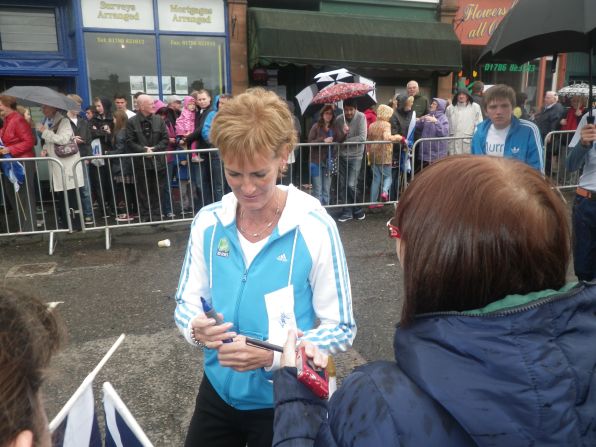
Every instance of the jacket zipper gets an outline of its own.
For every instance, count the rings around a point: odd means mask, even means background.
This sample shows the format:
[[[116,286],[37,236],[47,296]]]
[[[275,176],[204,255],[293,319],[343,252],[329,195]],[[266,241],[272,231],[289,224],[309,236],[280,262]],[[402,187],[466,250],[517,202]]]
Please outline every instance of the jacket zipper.
[[[247,269],[244,265],[244,271],[240,278],[241,282],[241,287],[238,294],[237,294],[233,320],[235,329],[237,333],[240,333],[239,320],[239,308],[243,295],[250,267],[250,265]],[[227,401],[233,404],[233,403],[230,397],[230,388],[232,375],[233,371],[229,370],[227,373],[226,379],[224,383],[224,391]],[[262,257],[264,252],[269,250],[269,246],[271,245],[273,241],[279,239],[279,236],[274,239],[270,237],[266,244],[253,260],[251,263],[251,267],[258,258]]]
[[[578,290],[573,289],[561,294],[556,293],[552,295],[533,301],[531,303],[518,306],[501,311],[495,311],[487,313],[477,314],[467,312],[449,311],[445,311],[421,314],[416,317],[422,318],[444,316],[478,317],[484,318],[491,317],[498,317],[507,316],[527,311],[549,303],[569,298],[581,292],[584,288],[578,288]]]

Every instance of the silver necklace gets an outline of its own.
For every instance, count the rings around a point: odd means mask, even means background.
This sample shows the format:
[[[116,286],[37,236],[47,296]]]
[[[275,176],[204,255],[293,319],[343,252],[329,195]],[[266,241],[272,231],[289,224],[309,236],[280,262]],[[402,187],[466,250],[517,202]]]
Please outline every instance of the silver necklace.
[[[279,198],[276,193],[276,207],[274,215],[271,221],[267,223],[264,227],[257,232],[250,232],[244,228],[238,221],[238,227],[241,232],[247,236],[254,238],[258,238],[272,226],[276,220],[280,212],[279,202]],[[245,210],[241,209],[239,219],[244,222],[244,211]]]

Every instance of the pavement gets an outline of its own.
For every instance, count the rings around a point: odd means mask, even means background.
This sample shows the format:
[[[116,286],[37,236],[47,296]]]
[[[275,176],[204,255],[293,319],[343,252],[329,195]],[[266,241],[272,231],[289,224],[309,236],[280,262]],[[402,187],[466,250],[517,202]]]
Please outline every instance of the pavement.
[[[155,446],[182,446],[202,373],[202,352],[186,343],[173,323],[174,297],[189,231],[189,222],[152,227],[118,228],[112,232],[112,248],[106,251],[102,232],[59,234],[56,249],[52,256],[48,255],[48,236],[0,238],[0,277],[4,286],[19,288],[36,295],[45,301],[62,301],[58,308],[68,328],[69,338],[67,345],[53,360],[44,390],[46,410],[50,421],[121,334],[127,334],[124,342],[98,374],[94,386],[97,409],[101,408],[101,383],[110,381]],[[338,223],[350,271],[354,311],[359,330],[352,350],[336,356],[339,382],[356,366],[366,361],[393,358],[393,334],[401,309],[401,280],[393,241],[387,239],[385,223],[393,213],[393,206],[386,206],[374,213],[367,213],[366,220]],[[168,238],[172,241],[170,247],[158,248],[157,241]]]

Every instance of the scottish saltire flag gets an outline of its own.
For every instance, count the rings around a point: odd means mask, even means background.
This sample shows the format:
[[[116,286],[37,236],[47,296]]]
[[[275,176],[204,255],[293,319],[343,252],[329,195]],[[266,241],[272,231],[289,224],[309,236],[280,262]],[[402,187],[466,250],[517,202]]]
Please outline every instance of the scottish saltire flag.
[[[52,434],[52,447],[102,447],[102,443],[97,418],[95,411],[95,405],[92,387],[93,381],[89,381],[85,380],[50,425],[50,430]]]
[[[20,162],[14,161],[16,162],[6,162],[0,163],[3,172],[14,186],[16,192],[18,192],[21,184],[23,184],[25,179],[25,173],[24,166]],[[11,154],[4,154],[2,158],[12,158]],[[2,139],[0,137],[0,146],[4,146]]]
[[[402,172],[411,173],[411,164],[409,155],[412,148],[414,144],[414,139],[416,120],[416,112],[412,110],[412,116],[409,125],[406,138],[407,141],[408,151],[402,151],[400,163],[401,168]]]
[[[153,447],[153,445],[149,440],[122,400],[109,382],[105,382],[103,385],[104,404],[106,431],[105,447]]]
[[[93,393],[93,383],[98,373],[126,337],[123,333],[111,347],[91,373],[85,379],[58,414],[49,424],[49,430],[52,435],[52,447],[103,447],[95,410],[95,403]]]

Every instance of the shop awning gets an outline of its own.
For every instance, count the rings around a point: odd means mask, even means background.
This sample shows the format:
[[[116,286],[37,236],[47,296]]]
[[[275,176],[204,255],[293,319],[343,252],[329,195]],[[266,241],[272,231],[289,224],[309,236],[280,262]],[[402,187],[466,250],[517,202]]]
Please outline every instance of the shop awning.
[[[348,66],[352,68],[380,68],[400,70],[459,71],[462,63],[461,45],[450,24],[434,22],[401,21],[397,19],[334,14],[315,12],[253,8],[248,8],[248,28],[249,64],[252,69],[255,65],[286,64],[324,66]]]

